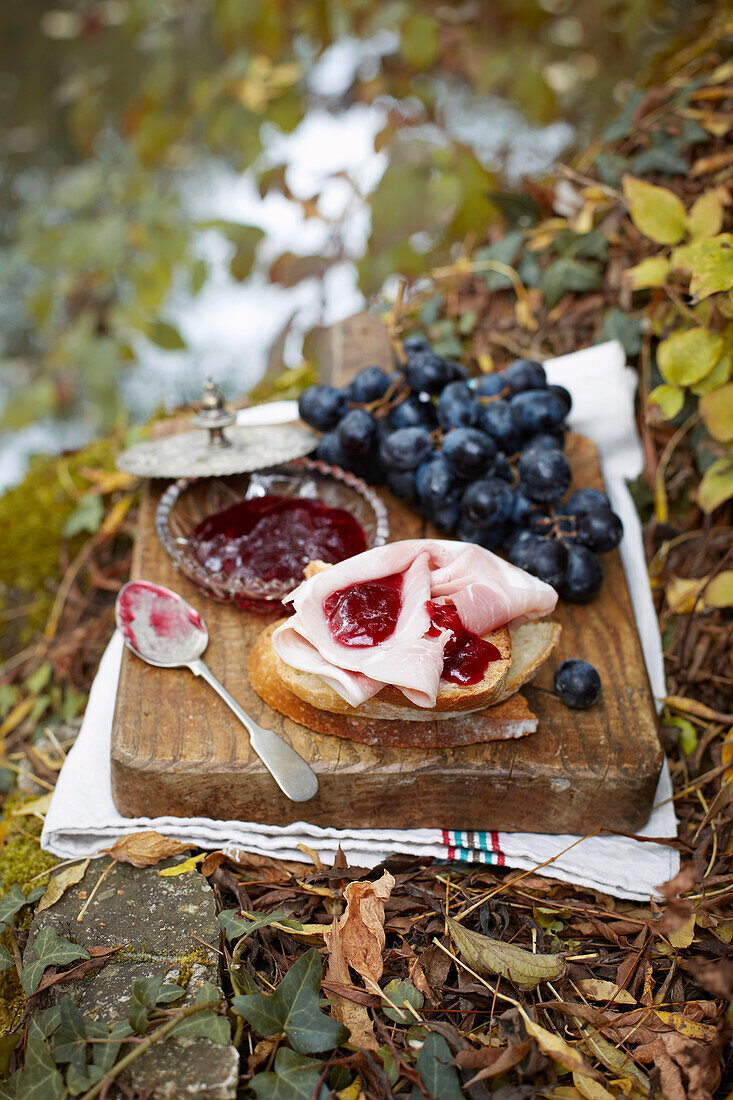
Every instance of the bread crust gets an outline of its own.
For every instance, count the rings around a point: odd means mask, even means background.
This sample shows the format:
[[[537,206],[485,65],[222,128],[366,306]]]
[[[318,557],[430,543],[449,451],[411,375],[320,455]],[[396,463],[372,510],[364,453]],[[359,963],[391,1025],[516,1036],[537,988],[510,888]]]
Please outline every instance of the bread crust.
[[[248,675],[253,688],[269,706],[316,733],[326,734],[366,744],[424,748],[454,747],[496,740],[512,739],[525,736],[536,730],[538,721],[522,696],[516,695],[501,704],[469,713],[456,713],[450,723],[437,719],[431,711],[422,710],[419,719],[379,718],[358,708],[353,708],[344,702],[345,711],[336,713],[313,706],[288,689],[280,674],[282,663],[273,649],[271,639],[276,623],[262,630],[249,656]]]

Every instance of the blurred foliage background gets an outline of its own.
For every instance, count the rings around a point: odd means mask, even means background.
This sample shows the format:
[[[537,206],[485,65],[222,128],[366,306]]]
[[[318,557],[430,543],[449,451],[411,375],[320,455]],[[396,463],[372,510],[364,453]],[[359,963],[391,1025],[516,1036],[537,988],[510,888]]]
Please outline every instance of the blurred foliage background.
[[[520,224],[535,179],[588,143],[625,106],[639,70],[706,25],[714,5],[648,0],[469,0],[455,4],[410,0],[89,0],[52,5],[35,0],[6,0],[0,8],[0,356],[0,427],[15,438],[40,420],[49,430],[31,445],[52,447],[53,430],[66,424],[66,445],[112,426],[127,409],[141,419],[161,403],[193,399],[209,372],[233,395],[247,391],[265,371],[299,364],[308,328],[334,320],[394,290],[395,272],[412,279],[471,250],[492,225]]]

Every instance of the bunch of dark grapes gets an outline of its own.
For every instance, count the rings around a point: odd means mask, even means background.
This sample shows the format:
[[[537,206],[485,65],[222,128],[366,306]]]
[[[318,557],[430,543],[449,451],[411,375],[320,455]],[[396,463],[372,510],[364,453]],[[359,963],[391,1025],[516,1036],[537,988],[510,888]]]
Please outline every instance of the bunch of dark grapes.
[[[549,385],[541,363],[519,358],[502,371],[471,380],[462,365],[434,353],[427,339],[414,335],[404,341],[405,362],[392,377],[376,366],[364,368],[343,390],[327,385],[312,385],[299,399],[301,419],[323,434],[316,453],[321,460],[350,470],[372,484],[383,484],[437,527],[465,541],[503,552],[510,561],[552,585],[567,601],[589,601],[601,587],[604,569],[598,556],[616,547],[622,536],[622,525],[604,492],[586,487],[566,496],[573,475],[563,451],[571,396],[562,386]]]

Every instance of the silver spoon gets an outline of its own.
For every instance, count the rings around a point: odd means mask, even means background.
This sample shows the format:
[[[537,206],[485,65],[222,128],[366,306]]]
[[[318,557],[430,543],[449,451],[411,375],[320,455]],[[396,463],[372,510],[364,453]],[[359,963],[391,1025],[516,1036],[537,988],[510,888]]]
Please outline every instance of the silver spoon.
[[[284,794],[293,801],[304,802],[314,797],[318,789],[318,780],[314,772],[301,756],[277,734],[258,725],[243,709],[216,678],[201,657],[208,644],[208,632],[198,613],[178,594],[162,586],[144,581],[130,581],[120,590],[116,602],[116,622],[127,646],[139,657],[153,666],[164,668],[188,667],[196,676],[201,676],[227,704],[248,731],[252,748],[262,761]]]

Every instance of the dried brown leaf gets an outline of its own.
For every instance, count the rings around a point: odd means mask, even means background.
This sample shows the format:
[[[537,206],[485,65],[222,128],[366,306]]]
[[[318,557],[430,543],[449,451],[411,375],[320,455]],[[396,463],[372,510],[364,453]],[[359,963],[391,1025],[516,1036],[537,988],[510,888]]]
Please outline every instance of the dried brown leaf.
[[[40,913],[54,904],[60,899],[69,887],[80,882],[84,875],[90,862],[88,858],[80,863],[67,867],[52,878],[45,892],[37,905],[36,912]]]
[[[347,1028],[350,1034],[349,1043],[358,1050],[377,1052],[379,1047],[367,1007],[350,996],[332,993],[332,1016]],[[344,948],[340,923],[335,917],[330,932],[324,934],[324,939],[329,953],[326,974],[326,983],[331,988],[339,988],[345,993],[351,989],[358,992],[353,985]]]
[[[116,861],[129,863],[139,868],[155,865],[162,860],[181,853],[197,846],[189,842],[179,842],[165,837],[154,831],[145,831],[121,837],[109,848],[102,851]]]
[[[384,902],[390,895],[395,884],[393,876],[386,870],[378,882],[358,881],[350,883],[343,892],[347,902],[346,910],[338,922],[341,949],[348,965],[364,978],[378,983],[383,971],[383,951],[385,943],[384,920]]]

